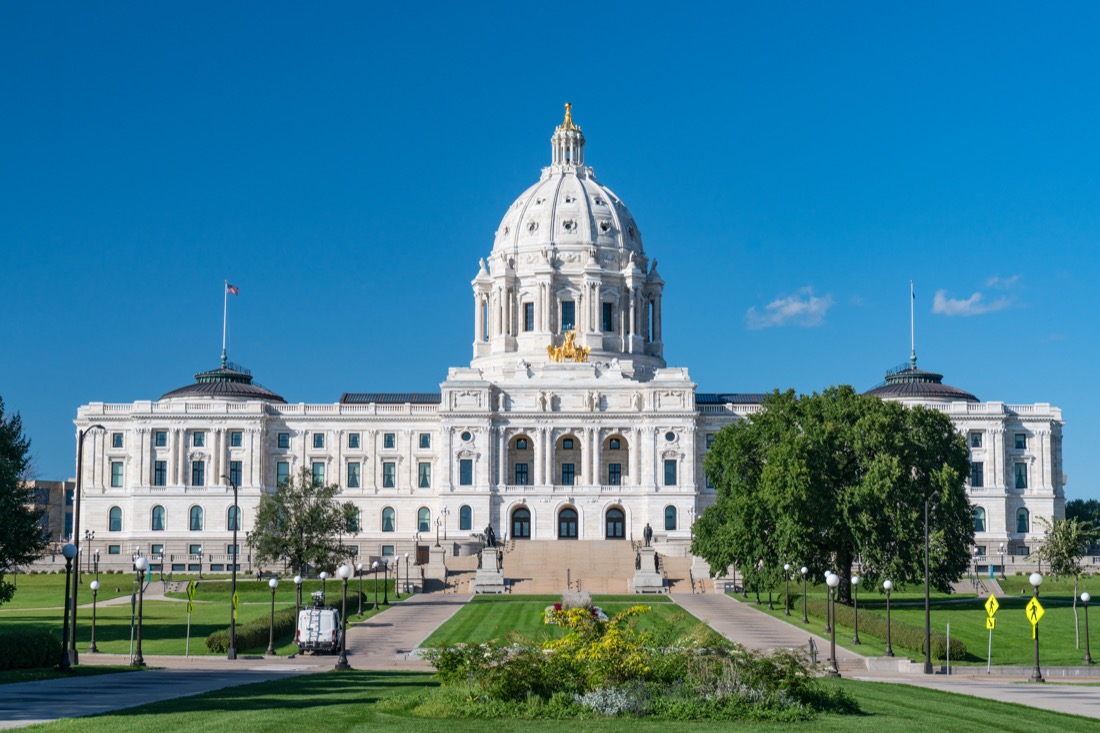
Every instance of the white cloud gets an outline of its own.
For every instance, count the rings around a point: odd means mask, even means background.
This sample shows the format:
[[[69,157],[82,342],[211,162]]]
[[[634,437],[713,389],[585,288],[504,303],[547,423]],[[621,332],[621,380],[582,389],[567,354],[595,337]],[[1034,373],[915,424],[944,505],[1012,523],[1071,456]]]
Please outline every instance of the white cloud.
[[[949,316],[975,316],[1002,310],[1010,306],[1012,302],[1011,298],[1004,296],[992,301],[985,301],[981,292],[975,292],[969,298],[959,299],[947,297],[946,291],[941,289],[935,293],[932,311],[937,314]]]
[[[749,308],[746,314],[746,321],[749,328],[754,330],[793,324],[804,327],[813,327],[822,325],[826,313],[834,303],[832,295],[815,296],[811,287],[805,287],[792,295],[774,300],[765,306],[761,312],[755,307]]]
[[[1002,278],[998,276],[990,277],[986,282],[986,286],[994,288],[1007,289],[1011,288],[1020,279],[1020,275],[1016,274],[1006,278]]]

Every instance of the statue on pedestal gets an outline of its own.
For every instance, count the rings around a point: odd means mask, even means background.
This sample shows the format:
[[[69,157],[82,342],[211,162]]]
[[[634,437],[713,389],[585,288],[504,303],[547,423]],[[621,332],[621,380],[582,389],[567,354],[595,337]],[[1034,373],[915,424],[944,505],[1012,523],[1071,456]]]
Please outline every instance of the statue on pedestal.
[[[495,547],[497,546],[495,533],[491,525],[488,525],[486,529],[485,534],[486,539],[485,541],[486,547]]]
[[[643,531],[643,536],[645,547],[650,547],[652,541],[653,535],[653,531],[649,523],[647,523]]]

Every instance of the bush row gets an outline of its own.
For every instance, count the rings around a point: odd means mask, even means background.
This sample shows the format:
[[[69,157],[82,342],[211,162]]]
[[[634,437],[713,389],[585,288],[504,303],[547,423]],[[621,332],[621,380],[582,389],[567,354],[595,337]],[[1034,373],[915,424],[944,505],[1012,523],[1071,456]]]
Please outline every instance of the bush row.
[[[892,646],[903,648],[924,655],[925,628],[891,619],[890,628]],[[863,610],[859,614],[860,630],[885,641],[887,634],[887,622],[885,614]],[[931,636],[931,656],[936,659],[946,659],[947,639],[943,633],[933,632]],[[855,613],[852,607],[837,603],[835,607],[836,617],[841,624],[853,627]],[[807,608],[809,613],[824,619],[827,613],[827,600],[810,598]],[[967,649],[965,643],[955,637],[950,640],[950,659],[962,659],[967,655]]]
[[[58,663],[62,648],[59,638],[52,633],[44,630],[28,629],[0,631],[0,670],[52,667]]]
[[[237,652],[250,648],[261,646],[268,641],[270,632],[270,618],[266,615],[246,623],[238,625],[236,631]],[[296,626],[296,608],[287,608],[274,612],[274,631],[276,638],[293,632]],[[226,653],[229,647],[230,637],[230,630],[226,628],[212,633],[206,638],[206,646],[213,653]]]

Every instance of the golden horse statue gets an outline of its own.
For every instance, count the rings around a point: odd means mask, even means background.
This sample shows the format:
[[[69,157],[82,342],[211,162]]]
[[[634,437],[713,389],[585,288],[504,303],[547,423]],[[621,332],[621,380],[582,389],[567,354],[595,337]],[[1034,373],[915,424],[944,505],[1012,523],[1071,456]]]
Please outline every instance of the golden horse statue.
[[[560,363],[567,361],[574,361],[579,363],[588,361],[588,357],[591,349],[587,346],[578,346],[575,344],[576,332],[572,330],[565,332],[565,340],[562,346],[547,345],[547,350],[550,361]]]

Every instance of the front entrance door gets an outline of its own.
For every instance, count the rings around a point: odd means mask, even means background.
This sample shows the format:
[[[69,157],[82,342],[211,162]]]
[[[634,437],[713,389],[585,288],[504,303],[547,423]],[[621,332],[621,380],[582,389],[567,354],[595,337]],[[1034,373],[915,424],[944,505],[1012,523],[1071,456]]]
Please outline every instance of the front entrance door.
[[[578,535],[578,515],[575,509],[565,508],[559,514],[559,526],[558,533],[559,539],[577,539]]]
[[[511,535],[513,539],[530,539],[530,510],[521,507],[516,509],[512,515],[512,531]]]
[[[416,563],[419,565],[427,565],[429,562],[429,545],[416,545]]]
[[[625,514],[621,509],[613,508],[607,511],[605,522],[605,535],[607,539],[625,539]]]

